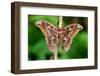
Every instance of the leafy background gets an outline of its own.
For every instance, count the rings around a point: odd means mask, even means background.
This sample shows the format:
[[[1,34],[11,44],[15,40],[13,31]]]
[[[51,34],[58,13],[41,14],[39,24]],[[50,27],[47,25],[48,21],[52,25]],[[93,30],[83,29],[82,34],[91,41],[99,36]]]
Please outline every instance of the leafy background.
[[[28,15],[28,60],[49,60],[52,55],[53,55],[49,50],[47,46],[47,44],[45,40],[45,38],[43,34],[39,28],[37,26],[36,28],[35,22],[42,19],[47,21],[51,23],[55,26],[58,27],[58,16],[53,16],[37,15]],[[87,28],[88,24],[87,26],[88,20],[88,18],[86,17],[73,17],[65,16],[67,17],[63,17],[63,27],[67,26],[67,25],[72,23],[74,21],[78,21],[76,22],[82,25],[84,29],[77,34],[75,38],[74,38],[70,48],[68,52],[60,52],[59,50],[58,54],[58,58],[61,59],[75,59],[84,58],[88,58],[88,29],[87,31],[88,27]]]

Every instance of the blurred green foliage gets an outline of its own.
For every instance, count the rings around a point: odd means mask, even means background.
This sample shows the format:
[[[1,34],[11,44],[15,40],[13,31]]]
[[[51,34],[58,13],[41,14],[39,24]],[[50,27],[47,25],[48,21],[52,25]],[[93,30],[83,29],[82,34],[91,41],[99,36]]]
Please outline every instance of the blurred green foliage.
[[[31,60],[49,60],[52,55],[53,55],[49,50],[47,46],[47,44],[45,40],[45,38],[43,34],[39,28],[37,26],[36,28],[35,22],[42,19],[47,21],[51,23],[55,26],[58,27],[58,16],[48,16],[32,15],[28,15],[28,59]],[[59,50],[58,55],[59,59],[75,59],[84,58],[88,58],[88,35],[87,28],[88,24],[87,26],[88,21],[87,17],[75,17],[76,18],[77,22],[78,23],[82,25],[84,29],[77,34],[75,38],[74,38],[71,46],[68,52],[60,52]],[[63,27],[64,27],[69,24],[71,24],[72,20],[74,17],[67,17],[63,17]]]

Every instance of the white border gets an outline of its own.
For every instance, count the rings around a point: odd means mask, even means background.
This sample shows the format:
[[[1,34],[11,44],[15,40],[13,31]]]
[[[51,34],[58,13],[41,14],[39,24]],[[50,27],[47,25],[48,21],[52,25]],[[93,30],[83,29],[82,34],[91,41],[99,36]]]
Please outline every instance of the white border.
[[[20,28],[20,45],[21,43],[20,48],[20,68],[21,70],[30,69],[36,69],[51,68],[69,67],[82,66],[94,65],[94,11],[83,10],[65,9],[61,9],[49,8],[33,7],[21,7],[20,10],[20,16],[21,18],[20,25],[21,23]],[[60,15],[65,16],[73,16],[84,17],[88,17],[88,59],[74,59],[58,60],[48,60],[32,61],[28,61],[28,14],[39,15],[53,15],[62,16]]]

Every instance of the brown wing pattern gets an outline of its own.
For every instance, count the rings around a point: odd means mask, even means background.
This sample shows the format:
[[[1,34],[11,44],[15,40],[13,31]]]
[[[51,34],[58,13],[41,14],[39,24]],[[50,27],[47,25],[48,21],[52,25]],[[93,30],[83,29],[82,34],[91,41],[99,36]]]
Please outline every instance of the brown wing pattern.
[[[39,27],[45,36],[46,41],[49,49],[51,52],[57,51],[58,41],[58,34],[56,29],[53,24],[50,23],[44,20],[40,20],[36,22],[36,26]]]
[[[62,43],[63,47],[62,48],[66,51],[68,51],[70,47],[70,46],[72,43],[73,39],[79,31],[83,29],[83,27],[79,24],[74,23],[76,24],[71,24],[64,28],[64,30],[62,32]]]
[[[79,31],[83,29],[83,27],[79,24],[73,23],[75,24],[71,24],[63,28],[65,29],[61,30],[63,29],[58,30],[55,26],[54,28],[54,25],[44,20],[40,20],[36,22],[36,26],[39,27],[45,36],[46,41],[48,45],[49,50],[52,52],[57,51],[58,45],[59,40],[61,40],[62,44],[62,50],[67,51],[69,50],[70,46],[72,43],[73,39],[77,34]],[[61,37],[57,37],[60,36],[57,34],[60,34]],[[59,39],[60,38],[62,39]]]

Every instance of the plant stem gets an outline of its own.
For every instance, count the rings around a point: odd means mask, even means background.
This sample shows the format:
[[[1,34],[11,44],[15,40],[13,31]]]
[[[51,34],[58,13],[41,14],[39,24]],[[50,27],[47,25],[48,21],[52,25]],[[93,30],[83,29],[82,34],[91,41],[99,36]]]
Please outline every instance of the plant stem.
[[[56,60],[58,59],[58,53],[60,45],[58,41],[58,50],[55,50],[54,53],[53,59]],[[58,20],[59,18],[59,23],[58,28],[61,29],[62,29],[62,18],[64,17],[60,16],[59,16]],[[60,35],[58,31],[58,37],[61,38],[60,36],[61,34]],[[61,40],[60,38],[59,40]]]
[[[59,17],[59,26],[58,26],[61,30],[62,28],[62,18],[64,17],[60,16]]]
[[[57,49],[54,53],[54,60],[57,60],[58,58],[57,54],[58,55],[57,53],[57,51],[58,53]]]

